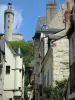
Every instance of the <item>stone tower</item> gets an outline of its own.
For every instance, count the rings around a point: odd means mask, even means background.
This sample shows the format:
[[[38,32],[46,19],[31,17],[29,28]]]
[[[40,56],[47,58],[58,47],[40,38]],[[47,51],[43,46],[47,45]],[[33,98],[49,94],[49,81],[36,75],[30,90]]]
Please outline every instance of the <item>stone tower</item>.
[[[14,13],[12,9],[12,3],[8,3],[8,7],[6,11],[5,9],[4,16],[4,29],[5,37],[7,41],[12,41],[12,30],[14,18]]]
[[[54,0],[54,2],[50,2],[50,0],[49,0],[46,6],[46,14],[47,20],[47,24],[48,26],[56,14],[57,10],[57,8],[56,1]]]

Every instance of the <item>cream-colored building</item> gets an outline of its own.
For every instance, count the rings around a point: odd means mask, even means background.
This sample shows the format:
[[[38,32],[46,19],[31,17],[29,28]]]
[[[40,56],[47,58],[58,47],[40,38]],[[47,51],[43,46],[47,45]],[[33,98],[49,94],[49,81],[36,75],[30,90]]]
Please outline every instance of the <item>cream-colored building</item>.
[[[15,52],[6,40],[5,42],[5,58],[6,62],[5,62],[4,77],[4,82],[3,91],[4,89],[3,94],[3,100],[17,100],[22,98],[23,99],[24,99],[23,95],[24,97],[24,70],[23,59],[22,54],[20,48],[19,48],[17,53],[15,53]]]
[[[57,7],[55,0],[53,1],[55,2],[48,2],[48,4],[46,6],[46,17],[38,17],[38,21],[36,27],[36,31],[34,37],[33,36],[34,42],[34,64],[35,80],[35,100],[39,100],[42,95],[43,98],[43,87],[49,85],[53,85],[54,87],[56,79],[58,81],[60,81],[66,79],[68,79],[69,73],[69,42],[67,38],[66,37],[66,33],[69,28],[70,23],[69,19],[70,19],[69,15],[71,11],[72,5],[69,1],[64,3],[61,8],[60,8],[58,12],[56,12],[56,5]],[[39,87],[41,86],[41,90],[42,92],[40,95],[39,91]],[[54,17],[52,17],[52,14],[54,14]]]

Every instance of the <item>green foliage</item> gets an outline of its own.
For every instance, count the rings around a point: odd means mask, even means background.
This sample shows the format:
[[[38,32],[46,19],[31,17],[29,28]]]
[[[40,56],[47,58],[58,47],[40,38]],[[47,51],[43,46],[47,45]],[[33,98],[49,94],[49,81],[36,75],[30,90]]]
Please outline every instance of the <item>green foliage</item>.
[[[25,88],[24,95],[25,100],[28,100],[27,91],[27,86],[25,84]]]
[[[56,86],[54,87],[50,86],[44,87],[44,94],[46,99],[51,100],[51,99],[54,100],[63,100],[65,91],[66,89],[67,84],[67,80],[65,80],[58,82],[57,80],[56,82]]]
[[[33,45],[32,41],[27,41],[27,42],[23,40],[21,41],[15,41],[9,42],[12,47],[16,53],[17,53],[19,46],[21,49],[21,51],[23,55],[23,59],[24,61],[25,67],[29,67],[29,63],[33,60]]]
[[[46,99],[51,99],[51,96],[53,89],[51,86],[46,86],[48,87],[44,87],[44,95]]]

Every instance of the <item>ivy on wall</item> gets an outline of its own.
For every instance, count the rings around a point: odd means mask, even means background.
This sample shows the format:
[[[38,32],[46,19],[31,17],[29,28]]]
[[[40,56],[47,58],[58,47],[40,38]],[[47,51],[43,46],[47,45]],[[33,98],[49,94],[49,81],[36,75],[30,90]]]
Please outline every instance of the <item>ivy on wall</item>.
[[[56,82],[56,86],[54,87],[50,86],[44,87],[44,97],[49,100],[63,100],[64,99],[64,95],[67,87],[67,80],[63,80],[59,82],[57,80]]]

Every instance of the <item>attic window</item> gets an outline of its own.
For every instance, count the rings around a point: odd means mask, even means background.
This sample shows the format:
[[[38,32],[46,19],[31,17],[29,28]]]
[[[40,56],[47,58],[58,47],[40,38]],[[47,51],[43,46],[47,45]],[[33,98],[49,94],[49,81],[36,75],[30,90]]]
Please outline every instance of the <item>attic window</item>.
[[[2,65],[0,65],[0,76],[2,73]]]
[[[47,28],[47,25],[43,25],[41,29],[44,30],[48,29]]]

